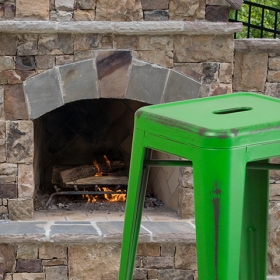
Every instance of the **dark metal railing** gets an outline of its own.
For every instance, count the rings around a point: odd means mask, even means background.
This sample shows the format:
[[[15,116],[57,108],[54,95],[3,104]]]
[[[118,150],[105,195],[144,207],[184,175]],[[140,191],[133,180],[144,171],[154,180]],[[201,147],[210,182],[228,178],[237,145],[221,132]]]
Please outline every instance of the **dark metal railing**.
[[[229,21],[232,22],[242,22],[245,27],[246,25],[247,29],[247,38],[256,38],[256,34],[258,35],[257,38],[271,37],[275,38],[279,38],[280,36],[280,9],[248,1],[244,1],[243,5],[247,5],[248,7],[248,13],[245,18],[247,20],[244,20],[244,12],[242,15],[242,19],[239,17],[242,12],[241,10],[234,11],[234,18],[230,18]],[[265,17],[266,13],[274,13],[274,19],[273,23],[269,26],[265,26]],[[260,22],[256,22],[256,21],[252,16],[252,9],[255,7],[259,9],[260,9],[261,14],[260,18]],[[252,37],[252,30],[259,30],[261,31],[257,33],[255,32]],[[236,32],[233,37],[236,38]],[[273,36],[267,36],[267,34],[271,35]]]

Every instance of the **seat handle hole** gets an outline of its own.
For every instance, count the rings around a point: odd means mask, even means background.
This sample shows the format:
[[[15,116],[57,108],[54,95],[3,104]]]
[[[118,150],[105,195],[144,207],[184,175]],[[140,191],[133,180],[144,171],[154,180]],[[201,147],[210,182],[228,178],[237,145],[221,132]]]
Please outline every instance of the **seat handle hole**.
[[[224,114],[229,114],[236,113],[240,112],[249,111],[253,109],[252,107],[239,107],[235,108],[230,108],[221,110],[213,111],[214,114],[219,114],[217,115]]]

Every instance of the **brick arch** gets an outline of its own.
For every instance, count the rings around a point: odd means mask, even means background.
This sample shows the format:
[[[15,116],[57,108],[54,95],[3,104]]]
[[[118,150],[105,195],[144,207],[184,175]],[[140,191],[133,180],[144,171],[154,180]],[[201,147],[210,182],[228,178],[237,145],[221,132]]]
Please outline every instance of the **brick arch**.
[[[111,98],[115,98],[136,100],[151,104],[156,104],[175,101],[197,98],[198,96],[201,84],[187,76],[173,70],[156,65],[134,59],[130,51],[126,50],[122,51],[95,51],[95,58],[55,67],[24,81],[24,91],[28,106],[29,119],[35,119],[67,103],[84,99]]]

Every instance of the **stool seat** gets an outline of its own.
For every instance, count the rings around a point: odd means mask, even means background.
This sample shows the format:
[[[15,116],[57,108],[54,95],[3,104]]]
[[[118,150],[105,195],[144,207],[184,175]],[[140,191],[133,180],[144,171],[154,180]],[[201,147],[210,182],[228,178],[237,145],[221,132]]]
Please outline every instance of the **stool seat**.
[[[215,97],[190,100],[163,104],[144,107],[139,109],[136,113],[137,128],[152,132],[165,137],[169,135],[172,140],[184,143],[191,143],[199,147],[214,148],[226,148],[236,146],[253,144],[263,140],[263,132],[267,141],[269,141],[269,136],[273,142],[275,138],[274,130],[280,128],[280,115],[276,113],[279,110],[280,100],[261,95],[250,93],[234,93]]]
[[[265,169],[258,170],[246,169],[248,163],[267,164],[271,157],[280,156],[280,100],[262,95],[250,93],[235,93],[225,95],[143,107],[136,112],[130,168],[119,276],[119,280],[132,280],[135,259],[149,168],[145,162],[150,162],[151,151],[155,150],[171,154],[191,161],[193,166],[194,184],[194,191],[198,276],[200,280],[266,280],[267,232],[269,192],[269,170]]]

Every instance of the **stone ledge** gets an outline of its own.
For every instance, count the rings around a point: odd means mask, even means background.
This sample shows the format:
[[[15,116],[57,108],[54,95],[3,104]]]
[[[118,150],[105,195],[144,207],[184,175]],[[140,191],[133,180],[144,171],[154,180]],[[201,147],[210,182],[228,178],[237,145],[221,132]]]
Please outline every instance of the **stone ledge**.
[[[211,35],[216,34],[216,35],[231,34],[242,30],[242,23],[233,23],[211,22],[202,21],[190,22],[175,21],[147,22],[142,21],[128,22],[106,22],[102,21],[88,22],[83,21],[69,22],[36,21],[0,21],[0,33],[71,33],[75,34],[76,33],[80,34],[93,33],[95,34],[100,33],[121,34],[130,35],[156,35],[179,34],[200,35],[207,34]]]
[[[280,51],[280,40],[278,39],[235,39],[234,42],[234,47],[235,51],[239,51],[248,52],[252,51],[257,52],[275,52],[279,53]]]
[[[120,243],[122,239],[123,222],[119,221],[98,222],[94,221],[71,221],[23,222],[14,221],[16,222],[4,223],[2,222],[0,229],[0,235],[1,243],[31,243],[44,242],[67,243],[100,243],[105,242],[116,243]],[[153,242],[158,243],[163,243],[178,242],[188,244],[195,244],[195,228],[191,221],[186,220],[182,221],[171,221],[162,222],[142,221],[139,239],[139,243]]]

